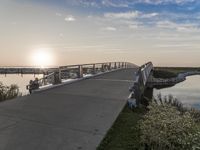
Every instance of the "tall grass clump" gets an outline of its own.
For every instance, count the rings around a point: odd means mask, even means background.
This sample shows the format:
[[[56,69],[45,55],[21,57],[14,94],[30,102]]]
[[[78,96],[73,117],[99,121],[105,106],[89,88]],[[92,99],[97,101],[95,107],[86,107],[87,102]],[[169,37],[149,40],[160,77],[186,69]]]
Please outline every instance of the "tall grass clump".
[[[140,139],[141,144],[144,149],[155,150],[195,150],[200,149],[200,127],[198,119],[195,117],[200,115],[199,111],[192,111],[194,110],[184,108],[182,104],[172,97],[170,95],[169,98],[162,99],[161,97],[152,101],[147,108],[150,110],[146,113],[141,121],[139,121]]]
[[[21,95],[21,93],[19,91],[19,87],[17,85],[13,84],[9,86],[7,86],[3,85],[0,81],[0,101],[2,101],[15,98]]]

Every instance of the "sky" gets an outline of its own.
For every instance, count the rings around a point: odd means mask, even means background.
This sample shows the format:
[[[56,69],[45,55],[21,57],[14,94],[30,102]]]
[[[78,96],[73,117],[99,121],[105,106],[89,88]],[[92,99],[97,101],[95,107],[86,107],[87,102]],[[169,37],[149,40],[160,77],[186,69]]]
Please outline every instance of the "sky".
[[[117,61],[125,61],[134,63],[140,65],[148,61],[152,61],[155,66],[200,66],[200,0],[0,0],[0,66],[54,66],[74,64]]]

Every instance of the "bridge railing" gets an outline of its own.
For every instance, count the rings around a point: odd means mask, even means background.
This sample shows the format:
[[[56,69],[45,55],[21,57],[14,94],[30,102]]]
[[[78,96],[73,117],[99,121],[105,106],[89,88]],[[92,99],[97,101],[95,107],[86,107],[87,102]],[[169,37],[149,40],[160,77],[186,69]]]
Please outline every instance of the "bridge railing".
[[[152,62],[149,62],[145,64],[140,67],[139,67],[136,77],[136,82],[140,82],[139,83],[144,85],[145,86],[147,82],[147,81],[152,69],[153,69],[153,65]]]
[[[108,72],[113,70],[125,68],[133,68],[134,66],[134,64],[126,62],[106,62],[104,63],[99,63],[85,64],[71,65],[65,66],[61,66],[55,70],[55,71],[48,75],[43,77],[44,78],[39,79],[36,81],[39,86],[34,86],[36,87],[40,87],[57,84],[71,80],[78,79],[85,77],[94,75],[99,74],[104,72]],[[27,89],[32,89],[31,84],[29,84],[28,86],[27,84]]]
[[[140,67],[139,68],[136,74],[136,79],[133,86],[133,87],[129,90],[134,91],[135,97],[136,98],[136,102],[137,106],[141,103],[141,101],[145,88],[147,82],[153,68],[153,66],[152,62],[149,62],[145,64]]]

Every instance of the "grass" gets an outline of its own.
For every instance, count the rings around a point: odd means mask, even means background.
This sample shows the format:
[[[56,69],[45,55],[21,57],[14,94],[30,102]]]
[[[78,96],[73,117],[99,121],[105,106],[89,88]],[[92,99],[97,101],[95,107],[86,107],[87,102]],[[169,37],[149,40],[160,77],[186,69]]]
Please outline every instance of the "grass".
[[[97,149],[98,150],[129,150],[138,149],[139,147],[140,140],[139,137],[139,131],[137,127],[137,123],[142,117],[145,111],[141,107],[139,110],[139,108],[132,110],[131,110],[126,106],[125,106],[122,112],[121,112],[113,125],[110,129]]]

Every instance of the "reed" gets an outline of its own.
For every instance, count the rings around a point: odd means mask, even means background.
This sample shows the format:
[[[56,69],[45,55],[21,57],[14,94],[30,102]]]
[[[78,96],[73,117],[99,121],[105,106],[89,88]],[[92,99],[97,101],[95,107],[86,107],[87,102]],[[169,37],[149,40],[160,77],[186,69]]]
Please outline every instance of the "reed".
[[[21,96],[21,94],[19,90],[19,87],[17,85],[13,84],[9,86],[3,85],[2,81],[1,83],[0,81],[0,101],[3,101],[15,98],[19,96]]]

